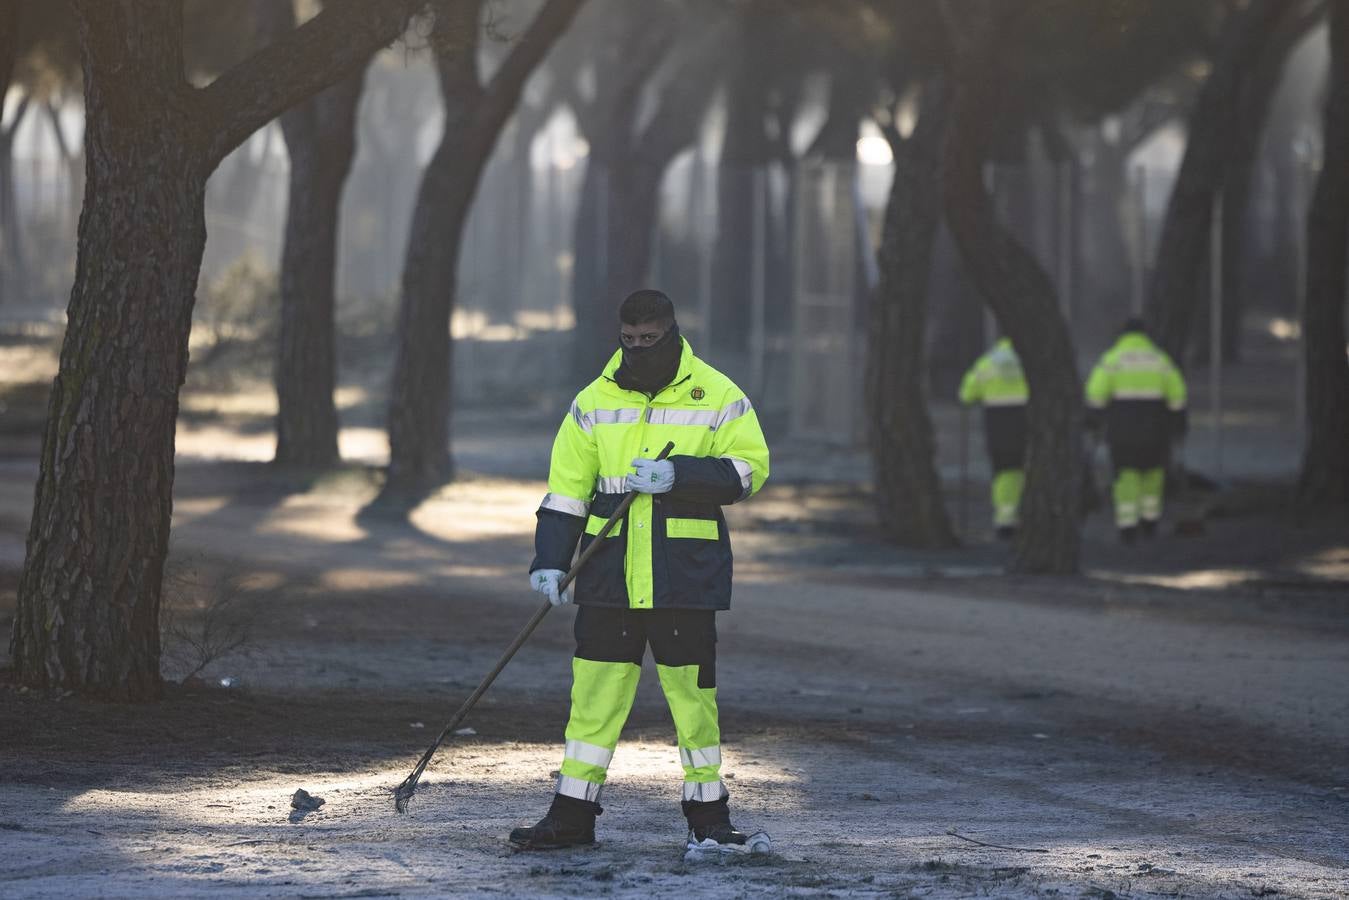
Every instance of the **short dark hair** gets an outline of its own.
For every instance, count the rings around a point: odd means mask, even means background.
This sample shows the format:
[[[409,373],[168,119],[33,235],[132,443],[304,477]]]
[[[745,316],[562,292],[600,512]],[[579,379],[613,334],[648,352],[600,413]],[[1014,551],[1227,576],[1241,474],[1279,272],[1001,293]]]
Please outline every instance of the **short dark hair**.
[[[1121,329],[1121,333],[1140,332],[1147,334],[1147,329],[1146,324],[1143,318],[1139,316],[1130,316],[1124,323]]]
[[[673,303],[663,292],[652,289],[642,289],[629,294],[623,301],[619,309],[619,316],[622,323],[632,325],[638,325],[656,321],[673,320],[675,316]]]

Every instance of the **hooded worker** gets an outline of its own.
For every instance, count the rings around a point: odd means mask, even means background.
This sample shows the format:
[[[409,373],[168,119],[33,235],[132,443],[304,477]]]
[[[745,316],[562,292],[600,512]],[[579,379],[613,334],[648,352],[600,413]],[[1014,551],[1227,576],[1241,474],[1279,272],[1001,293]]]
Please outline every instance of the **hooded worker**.
[[[1089,430],[1104,430],[1115,474],[1113,497],[1116,522],[1122,541],[1133,544],[1140,532],[1146,537],[1154,536],[1161,518],[1165,476],[1171,438],[1185,432],[1187,392],[1184,379],[1170,357],[1150,339],[1141,318],[1127,319],[1114,345],[1104,353],[1090,375],[1086,387]]]
[[[560,426],[553,447],[547,492],[537,513],[536,555],[530,568],[531,586],[556,605],[574,602],[570,590],[558,592],[578,545],[585,551],[630,490],[638,496],[575,579],[575,648],[570,716],[565,733],[565,750],[550,810],[536,825],[512,830],[509,841],[524,849],[556,848],[593,842],[607,771],[634,698],[648,643],[674,720],[683,772],[682,809],[688,824],[688,847],[745,845],[747,837],[731,825],[727,789],[722,780],[716,673],[716,611],[730,608],[733,556],[721,507],[745,500],[759,490],[769,473],[769,453],[751,401],[731,380],[698,358],[680,334],[671,300],[658,290],[642,290],[627,296],[620,308],[620,346],[599,377],[578,394]],[[675,445],[667,460],[654,459],[669,441]]]
[[[1028,388],[1021,364],[1009,338],[1004,337],[974,363],[963,378],[960,390],[960,401],[966,405],[982,405],[985,439],[992,472],[991,495],[995,531],[1000,538],[1011,538],[1018,524],[1020,502],[1024,486],[1024,464],[1026,452],[1026,406],[1028,399]]]

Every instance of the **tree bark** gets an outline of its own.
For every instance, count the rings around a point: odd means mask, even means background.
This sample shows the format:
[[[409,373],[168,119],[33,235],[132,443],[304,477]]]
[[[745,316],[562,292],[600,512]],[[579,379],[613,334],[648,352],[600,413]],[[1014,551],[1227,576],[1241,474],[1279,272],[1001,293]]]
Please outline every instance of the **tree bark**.
[[[869,313],[866,383],[877,512],[885,533],[898,545],[928,548],[952,547],[957,543],[944,504],[940,477],[935,465],[935,440],[926,397],[926,354],[928,290],[934,244],[940,219],[940,154],[946,116],[945,100],[935,79],[926,85],[922,112],[911,136],[904,140],[892,126],[885,129],[894,154],[894,174],[885,213],[879,254],[880,283]]]
[[[178,392],[186,366],[190,312],[205,235],[203,193],[208,168],[182,108],[189,89],[183,81],[175,4],[146,4],[137,11],[135,51],[120,46],[120,23],[88,3],[76,7],[86,34],[88,190],[79,229],[80,262],[68,312],[67,335],[50,401],[41,468],[10,651],[22,680],[31,685],[82,689],[116,699],[148,698],[158,693],[160,583],[170,523],[174,425]]]
[[[280,121],[290,160],[288,206],[280,269],[280,327],[274,378],[278,401],[276,464],[323,469],[339,462],[338,434],[339,424],[334,398],[336,378],[335,329],[335,273],[342,193],[356,150],[356,114],[366,72],[364,67],[282,114]],[[264,29],[273,39],[296,28],[293,5],[268,0],[255,5]]]
[[[1188,122],[1185,153],[1170,198],[1158,246],[1158,254],[1150,285],[1147,314],[1160,343],[1178,364],[1183,364],[1196,307],[1204,293],[1199,284],[1208,252],[1214,200],[1227,174],[1229,153],[1234,141],[1240,140],[1242,87],[1252,61],[1257,59],[1279,17],[1290,7],[1282,2],[1256,2],[1232,13],[1232,18],[1226,26],[1210,72],[1198,96]]]
[[[414,2],[334,3],[307,24],[203,90],[192,89],[183,75],[181,0],[79,0],[72,4],[79,23],[85,80],[87,177],[76,274],[58,375],[53,386],[11,642],[15,670],[25,685],[65,688],[114,699],[149,699],[159,693],[159,609],[172,506],[174,427],[187,360],[192,307],[205,240],[204,195],[206,178],[226,152],[284,109],[348,73],[376,47],[402,34]]]
[[[454,474],[449,452],[451,385],[451,342],[449,328],[455,296],[461,238],[484,165],[531,72],[568,25],[584,0],[548,0],[486,87],[480,84],[476,62],[481,7],[477,0],[440,0],[432,37],[445,111],[445,126],[440,144],[425,170],[415,206],[403,275],[396,355],[388,413],[390,461],[386,482],[374,506],[397,512],[409,509]]]
[[[1302,322],[1306,360],[1308,435],[1299,481],[1299,499],[1305,508],[1326,508],[1342,513],[1349,511],[1349,363],[1346,359],[1346,268],[1349,263],[1349,0],[1333,0],[1330,9],[1330,55],[1329,90],[1324,116],[1324,156],[1307,221],[1307,277],[1305,314]]]
[[[997,220],[982,177],[998,122],[990,110],[1005,109],[1003,93],[1009,79],[1002,53],[1013,40],[1007,34],[1025,7],[980,5],[965,23],[953,26],[952,43],[959,47],[950,124],[944,149],[943,188],[947,220],[968,272],[1022,360],[1029,385],[1027,475],[1012,569],[1026,573],[1071,574],[1078,570],[1080,547],[1081,431],[1083,417],[1080,382],[1067,328],[1061,315],[1052,282],[1030,252]]]

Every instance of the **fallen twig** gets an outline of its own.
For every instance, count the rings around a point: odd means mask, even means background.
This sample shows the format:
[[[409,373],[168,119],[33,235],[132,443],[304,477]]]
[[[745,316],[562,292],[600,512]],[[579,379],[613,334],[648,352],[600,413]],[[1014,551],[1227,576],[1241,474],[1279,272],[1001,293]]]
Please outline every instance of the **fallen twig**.
[[[233,842],[224,846],[229,847],[270,843],[283,843],[283,841],[270,839],[252,839]]]
[[[1046,853],[1050,852],[1049,849],[1016,847],[994,844],[981,841],[964,835],[952,828],[947,830],[947,834],[983,847],[1012,851],[1025,852]]]

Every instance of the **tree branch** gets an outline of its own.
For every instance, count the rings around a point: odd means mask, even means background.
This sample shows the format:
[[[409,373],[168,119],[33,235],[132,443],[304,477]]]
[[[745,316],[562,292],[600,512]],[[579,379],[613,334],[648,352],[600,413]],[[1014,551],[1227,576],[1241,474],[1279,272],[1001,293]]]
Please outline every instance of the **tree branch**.
[[[513,109],[525,82],[543,57],[554,44],[558,35],[566,29],[585,0],[549,0],[537,14],[521,38],[497,70],[486,87],[482,102],[479,107],[478,125],[494,135]]]
[[[695,51],[687,55],[670,73],[660,94],[655,113],[635,141],[634,156],[664,167],[696,138],[698,126],[707,109],[715,90],[725,73],[726,41],[725,28],[721,27],[705,38]]]
[[[229,70],[200,91],[199,121],[209,162],[216,163],[258,129],[290,107],[365,65],[372,53],[402,36],[412,15],[425,6],[426,0],[328,0],[320,14]]]

